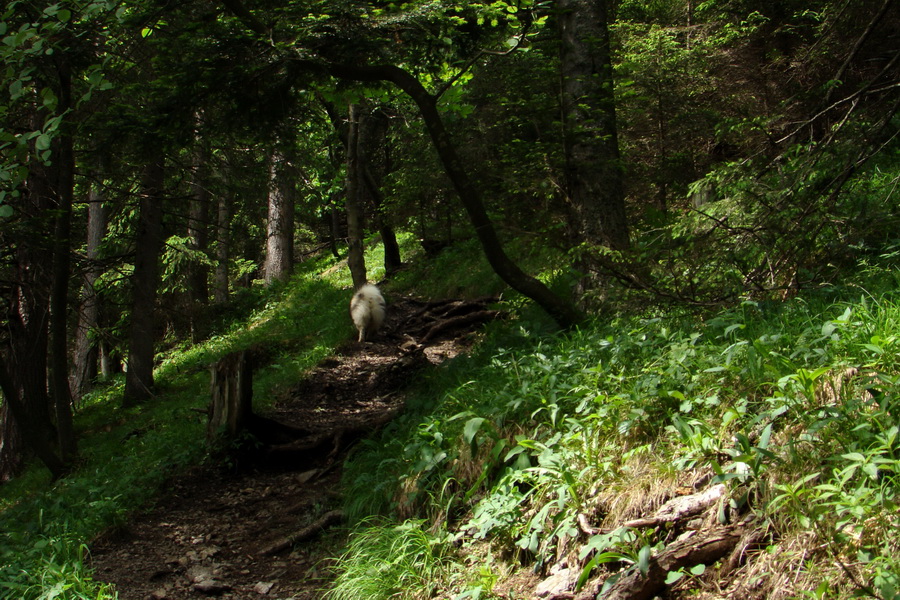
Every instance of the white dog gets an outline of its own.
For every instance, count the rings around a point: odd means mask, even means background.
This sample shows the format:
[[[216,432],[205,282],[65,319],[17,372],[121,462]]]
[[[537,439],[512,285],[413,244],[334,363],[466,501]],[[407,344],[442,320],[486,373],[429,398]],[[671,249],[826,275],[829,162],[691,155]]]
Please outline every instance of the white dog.
[[[358,289],[350,302],[350,313],[354,324],[359,332],[359,342],[365,341],[377,332],[384,322],[385,316],[385,301],[378,288],[372,284],[367,284]]]

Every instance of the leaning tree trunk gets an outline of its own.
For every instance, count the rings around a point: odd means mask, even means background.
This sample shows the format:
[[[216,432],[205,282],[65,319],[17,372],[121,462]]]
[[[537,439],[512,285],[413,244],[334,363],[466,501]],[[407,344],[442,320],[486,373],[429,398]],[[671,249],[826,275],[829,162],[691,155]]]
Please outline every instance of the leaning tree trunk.
[[[293,187],[295,179],[291,177],[289,159],[283,152],[277,150],[272,153],[270,162],[269,175],[267,233],[266,253],[264,267],[264,274],[266,285],[285,280],[290,276],[293,266],[293,245],[295,198]]]
[[[512,288],[538,303],[563,328],[571,327],[582,321],[584,316],[572,303],[556,294],[539,280],[523,272],[506,254],[488,215],[479,191],[469,176],[444,125],[436,106],[437,98],[430,94],[412,74],[398,67],[392,66],[358,67],[346,65],[329,65],[328,70],[335,76],[367,81],[391,81],[410,96],[417,105],[442,164],[458,195],[468,215],[488,261],[497,275]]]
[[[310,60],[298,59],[295,64],[320,72],[325,71],[336,77],[361,81],[384,81],[391,82],[406,93],[416,103],[443,166],[468,214],[486,257],[496,274],[512,288],[535,301],[563,327],[572,327],[582,321],[585,316],[571,302],[554,293],[545,285],[535,278],[526,274],[506,255],[487,213],[480,193],[470,178],[459,157],[437,109],[437,97],[429,93],[411,73],[394,65],[364,66],[331,63],[327,64]],[[248,27],[259,35],[269,36],[269,29],[237,0],[222,0],[224,4]]]
[[[364,232],[362,203],[360,197],[362,178],[360,172],[359,147],[359,136],[360,114],[359,106],[351,103],[349,111],[349,125],[346,138],[347,142],[346,156],[347,166],[346,207],[347,220],[348,266],[350,270],[354,288],[358,289],[367,282],[366,269],[363,250],[363,238]]]
[[[162,245],[162,207],[164,188],[164,159],[160,154],[147,165],[141,192],[134,270],[132,276],[132,298],[127,369],[123,402],[123,406],[132,406],[152,398],[155,336],[155,324],[154,312],[160,277],[159,264]]]
[[[572,210],[572,228],[578,241],[593,244],[603,244],[615,249],[628,249],[629,235],[624,200],[622,165],[618,147],[615,106],[607,22],[607,0],[556,0],[559,27],[566,168],[566,186]]]

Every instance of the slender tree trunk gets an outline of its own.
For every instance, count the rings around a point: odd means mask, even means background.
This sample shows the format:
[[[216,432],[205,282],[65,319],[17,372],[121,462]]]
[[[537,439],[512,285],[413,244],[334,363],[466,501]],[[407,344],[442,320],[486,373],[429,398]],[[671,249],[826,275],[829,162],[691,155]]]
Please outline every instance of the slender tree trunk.
[[[71,272],[70,266],[72,201],[74,190],[74,155],[71,135],[63,134],[56,141],[58,145],[54,167],[57,187],[55,197],[57,202],[53,262],[53,277],[50,301],[50,381],[55,410],[59,445],[63,462],[69,464],[75,460],[77,451],[72,412],[72,394],[69,386],[68,349],[68,288]]]
[[[566,186],[572,210],[573,230],[579,241],[604,244],[616,249],[627,249],[629,245],[629,232],[624,202],[623,173],[618,144],[607,16],[607,0],[556,0],[559,29],[566,167]]]
[[[86,252],[88,262],[81,294],[77,327],[75,333],[74,371],[73,380],[76,397],[80,397],[89,390],[98,373],[99,347],[98,340],[92,338],[92,332],[98,332],[100,323],[100,299],[94,288],[95,282],[102,273],[98,262],[100,245],[106,232],[107,222],[107,212],[102,191],[98,184],[91,188],[89,199],[87,229]]]
[[[216,233],[216,261],[214,295],[215,302],[220,304],[228,301],[230,290],[229,265],[231,245],[231,240],[229,228],[230,209],[228,199],[224,196],[219,198],[217,210]]]
[[[359,138],[360,110],[358,105],[351,103],[349,111],[349,126],[347,132],[347,168],[346,207],[348,231],[347,239],[348,247],[348,264],[355,290],[367,283],[366,267],[364,261],[363,244],[364,231],[362,203],[360,199],[360,193],[361,183],[359,153]]]
[[[132,406],[152,398],[153,383],[154,349],[156,338],[154,313],[159,282],[159,262],[162,245],[162,206],[164,190],[164,158],[159,155],[152,159],[145,170],[141,193],[134,271],[132,277],[132,306],[126,379],[123,406]]]
[[[374,223],[380,234],[384,250],[384,262],[385,272],[389,276],[398,271],[402,266],[400,250],[395,233],[389,222],[388,217],[384,208],[385,204],[381,192],[381,185],[384,175],[387,171],[387,160],[385,147],[388,124],[388,119],[380,109],[361,113],[360,118],[358,148],[359,169],[364,185],[361,186],[371,203]]]
[[[266,254],[264,266],[264,274],[266,285],[270,285],[276,281],[285,281],[290,275],[293,268],[293,255],[295,198],[294,187],[296,178],[291,177],[290,159],[282,152],[277,150],[272,153],[269,171],[267,234]]]
[[[327,218],[329,222],[329,230],[330,234],[329,245],[332,254],[336,259],[340,259],[341,257],[337,244],[338,239],[341,237],[340,232],[340,225],[341,221],[338,207],[332,204],[328,211]]]
[[[210,194],[207,187],[206,174],[209,153],[202,140],[197,139],[196,143],[201,147],[195,152],[191,186],[192,190],[188,224],[188,235],[191,250],[204,255],[208,252],[209,234]],[[192,260],[189,266],[187,295],[189,304],[190,325],[192,340],[196,343],[206,338],[208,334],[206,321],[204,317],[209,301],[209,266],[199,260]]]

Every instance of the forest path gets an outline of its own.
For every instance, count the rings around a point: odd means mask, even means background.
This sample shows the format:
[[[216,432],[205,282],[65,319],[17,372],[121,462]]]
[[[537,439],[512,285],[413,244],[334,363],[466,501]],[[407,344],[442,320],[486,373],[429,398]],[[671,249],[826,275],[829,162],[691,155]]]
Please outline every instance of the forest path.
[[[389,305],[385,327],[372,343],[347,342],[286,394],[264,416],[312,433],[315,438],[332,440],[329,454],[281,452],[238,458],[236,467],[202,466],[173,479],[151,510],[132,517],[124,527],[95,541],[90,550],[96,578],[116,585],[120,600],[181,600],[214,597],[229,600],[320,599],[329,579],[329,564],[339,555],[346,541],[346,529],[330,526],[339,522],[342,499],[341,468],[352,441],[342,440],[341,431],[358,431],[387,422],[403,408],[403,391],[419,372],[465,351],[472,343],[472,332],[498,313],[485,308],[492,299],[469,301],[448,300],[429,303],[403,297]],[[298,535],[305,538],[291,543],[288,536]]]

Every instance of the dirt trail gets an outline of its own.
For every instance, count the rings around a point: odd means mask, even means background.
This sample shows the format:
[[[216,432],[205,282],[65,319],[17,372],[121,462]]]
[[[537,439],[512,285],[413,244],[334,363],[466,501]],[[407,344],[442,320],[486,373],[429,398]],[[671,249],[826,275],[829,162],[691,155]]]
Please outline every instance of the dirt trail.
[[[241,469],[199,468],[172,481],[165,493],[150,511],[135,516],[123,529],[96,541],[90,550],[97,579],[115,584],[121,600],[177,600],[216,597],[226,599],[319,599],[329,579],[328,564],[341,551],[346,535],[342,527],[331,527],[339,520],[341,466],[349,446],[341,443],[333,455],[313,460],[295,460],[288,463],[241,465]],[[320,435],[387,420],[402,409],[404,388],[422,370],[459,354],[470,345],[472,331],[497,314],[486,309],[489,299],[471,302],[448,301],[428,303],[406,298],[391,303],[384,330],[372,343],[348,342],[332,357],[324,361],[264,416]],[[306,539],[289,545],[285,537],[298,533],[311,533]]]

